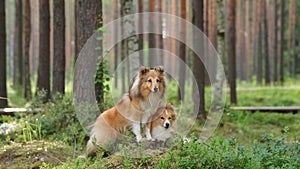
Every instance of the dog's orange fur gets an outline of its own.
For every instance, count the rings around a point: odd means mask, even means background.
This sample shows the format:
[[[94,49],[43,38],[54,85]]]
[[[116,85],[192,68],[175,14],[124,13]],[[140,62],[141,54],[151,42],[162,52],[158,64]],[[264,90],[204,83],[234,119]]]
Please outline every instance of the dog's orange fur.
[[[133,129],[133,131],[137,138],[137,141],[140,141],[141,137],[140,130],[140,123],[142,122],[146,123],[151,115],[151,113],[154,113],[160,104],[160,100],[163,96],[165,91],[166,82],[165,81],[164,71],[162,67],[157,67],[152,70],[148,69],[150,68],[141,67],[137,78],[134,82],[132,87],[129,93],[123,95],[118,104],[114,107],[100,114],[95,123],[93,127],[91,132],[90,139],[88,142],[87,147],[88,154],[92,154],[95,149],[95,146],[92,140],[95,140],[95,144],[102,146],[105,149],[108,143],[113,143],[117,138],[119,133],[124,133],[127,129],[127,127],[131,125]],[[154,106],[150,103],[152,99],[158,104]]]
[[[147,122],[146,135],[148,140],[158,140],[165,141],[171,137],[173,134],[174,136],[175,130],[176,114],[174,109],[171,103],[169,103],[165,106],[161,106],[163,107],[158,108],[157,112],[150,118],[148,124]],[[167,121],[167,123],[169,123],[168,127],[165,126]]]

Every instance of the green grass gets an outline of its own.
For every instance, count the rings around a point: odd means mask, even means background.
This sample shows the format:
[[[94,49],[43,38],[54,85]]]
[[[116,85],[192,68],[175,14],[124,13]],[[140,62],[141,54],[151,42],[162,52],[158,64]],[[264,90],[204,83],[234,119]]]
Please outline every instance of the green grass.
[[[26,105],[27,101],[24,97],[24,94],[22,88],[19,86],[14,88],[10,85],[7,85],[8,97],[8,103],[10,107],[24,107]]]

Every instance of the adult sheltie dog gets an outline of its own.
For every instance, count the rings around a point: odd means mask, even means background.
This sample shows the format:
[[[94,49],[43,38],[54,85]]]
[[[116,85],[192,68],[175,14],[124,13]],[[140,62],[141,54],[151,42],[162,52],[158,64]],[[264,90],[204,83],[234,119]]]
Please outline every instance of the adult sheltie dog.
[[[119,133],[124,133],[128,127],[132,127],[132,132],[136,135],[136,140],[138,143],[142,139],[141,130],[141,124],[146,125],[150,117],[155,113],[157,109],[161,104],[161,100],[164,95],[166,87],[166,82],[164,73],[164,69],[161,67],[156,67],[151,69],[144,67],[140,67],[139,73],[135,79],[129,93],[124,94],[116,106],[100,114],[95,123],[91,131],[90,135],[90,139],[87,144],[87,151],[89,155],[94,152],[96,144],[104,148],[110,143],[115,142],[117,138]]]

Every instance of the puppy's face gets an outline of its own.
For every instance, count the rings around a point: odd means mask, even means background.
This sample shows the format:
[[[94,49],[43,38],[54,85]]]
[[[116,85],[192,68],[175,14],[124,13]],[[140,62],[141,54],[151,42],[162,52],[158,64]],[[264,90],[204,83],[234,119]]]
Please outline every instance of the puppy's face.
[[[170,128],[174,123],[176,119],[176,115],[173,108],[167,108],[169,107],[165,108],[161,114],[160,115],[158,120],[160,121],[160,125],[166,129]]]
[[[165,85],[164,78],[164,71],[162,67],[156,67],[152,70],[148,69],[150,68],[141,67],[140,70],[140,77],[142,80],[142,88],[154,93],[156,93],[160,91],[164,90]]]

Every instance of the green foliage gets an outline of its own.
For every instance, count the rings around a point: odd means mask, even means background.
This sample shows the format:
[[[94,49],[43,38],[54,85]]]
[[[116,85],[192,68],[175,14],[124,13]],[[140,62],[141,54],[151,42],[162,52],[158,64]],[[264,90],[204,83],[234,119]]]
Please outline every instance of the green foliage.
[[[110,79],[109,65],[109,61],[104,59],[101,63],[97,65],[97,70],[96,74],[95,83],[99,83],[103,85],[103,89],[102,87],[103,93],[108,93],[110,89],[109,83]]]
[[[42,112],[29,117],[29,122],[39,121],[41,124],[41,133],[43,138],[49,138],[55,140],[59,140],[67,143],[72,144],[77,142],[82,143],[85,136],[85,132],[81,126],[76,116],[76,115],[73,103],[72,98],[68,97],[64,97],[58,94],[52,101],[46,103],[42,103],[39,101],[34,102],[34,107],[41,108]],[[43,97],[40,95],[36,98]]]
[[[42,137],[41,132],[41,124],[39,120],[40,119],[34,119],[36,120],[32,123],[33,122],[24,121],[22,118],[20,122],[21,125],[23,138],[23,142],[31,141],[36,140],[41,140]]]
[[[200,142],[194,137],[191,142],[187,143],[181,142],[175,149],[171,151],[162,159],[156,165],[157,168],[250,168],[299,168],[300,166],[299,160],[300,160],[300,147],[299,143],[295,142],[290,143],[285,140],[285,135],[277,139],[275,139],[268,135],[264,135],[262,138],[265,142],[255,142],[247,147],[240,145],[236,139],[232,138],[228,139],[216,138],[211,139],[207,142],[203,143]]]

